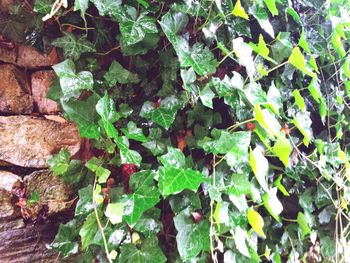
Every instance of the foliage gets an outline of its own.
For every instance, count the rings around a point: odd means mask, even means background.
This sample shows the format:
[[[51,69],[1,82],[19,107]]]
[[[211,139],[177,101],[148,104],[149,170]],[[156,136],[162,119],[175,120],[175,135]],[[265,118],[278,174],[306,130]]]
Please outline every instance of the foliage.
[[[59,10],[53,18],[43,24],[27,24],[27,31],[18,29],[16,35],[8,28],[19,28],[19,17],[26,15],[22,12],[14,12],[0,32],[18,41],[34,28],[62,52],[63,61],[53,67],[60,81],[49,90],[61,104],[65,116],[77,124],[81,138],[90,138],[96,155],[85,164],[89,172],[84,180],[80,179],[79,199],[73,220],[62,226],[50,247],[59,251],[63,257],[78,254],[77,260],[107,262],[256,262],[262,261],[283,262],[314,262],[320,255],[325,262],[339,261],[349,249],[350,155],[349,149],[350,77],[349,33],[350,25],[350,4],[347,0],[320,1],[312,0],[298,1],[276,0],[154,1],[137,0],[119,1],[109,0],[99,1],[75,0],[65,9]],[[77,174],[68,172],[75,167],[66,152],[62,151],[49,161],[53,173],[66,179]],[[53,1],[36,0],[34,9],[40,18],[50,12]],[[313,251],[320,251],[316,257]]]

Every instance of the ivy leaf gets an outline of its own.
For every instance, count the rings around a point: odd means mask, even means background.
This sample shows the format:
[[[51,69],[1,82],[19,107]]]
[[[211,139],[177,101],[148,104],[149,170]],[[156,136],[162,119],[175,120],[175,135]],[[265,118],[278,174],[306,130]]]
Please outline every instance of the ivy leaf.
[[[304,239],[307,235],[311,233],[311,229],[310,229],[305,216],[302,212],[298,212],[297,221],[298,222],[301,235],[301,238]]]
[[[102,166],[102,161],[96,158],[96,157],[92,157],[85,165],[86,167],[93,172],[95,172],[99,183],[105,183],[110,175],[111,173],[109,170],[103,167]]]
[[[255,117],[259,124],[266,130],[274,136],[278,137],[278,136],[280,132],[281,126],[276,118],[266,109],[261,109],[259,104],[258,103],[255,107]]]
[[[215,94],[207,84],[200,92],[199,97],[200,95],[201,102],[202,100],[203,105],[209,108],[213,109],[213,103],[212,101],[215,96]]]
[[[149,102],[145,102],[141,109],[140,116],[145,118],[150,119],[153,121],[166,129],[168,129],[171,125],[175,119],[175,116],[177,112],[177,110],[181,109],[183,106],[182,102],[174,96],[170,96],[163,99],[160,104],[157,108],[153,103]]]
[[[273,16],[278,15],[278,9],[277,11],[275,0],[264,0],[264,2]]]
[[[246,98],[250,103],[253,107],[254,106],[258,104],[262,104],[267,102],[266,98],[266,94],[264,90],[262,88],[260,84],[255,82],[252,82],[250,83],[244,87],[244,93]]]
[[[136,263],[152,263],[156,262],[163,263],[167,260],[159,246],[157,237],[154,236],[149,238],[142,240],[139,248],[132,244],[124,244],[121,246],[119,259],[118,262],[123,263],[127,263],[131,262]]]
[[[96,106],[96,110],[97,112],[101,117],[104,128],[106,131],[108,136],[114,138],[118,137],[118,133],[116,129],[113,124],[115,122],[121,117],[116,111],[115,109],[114,102],[109,96],[107,92],[106,92],[104,96],[97,102]]]
[[[68,171],[70,157],[71,157],[69,152],[66,150],[62,148],[58,154],[52,156],[48,161],[48,163],[50,167],[50,169],[53,173],[53,175],[59,175],[63,174]]]
[[[210,226],[208,220],[203,220],[197,224],[193,221],[190,208],[186,208],[179,213],[174,219],[175,228],[176,228],[178,232],[176,236],[177,248],[179,252],[180,256],[183,261],[186,261],[191,259],[198,255],[202,251],[209,251],[210,247],[210,240],[208,235]]]
[[[61,88],[64,96],[61,100],[63,99],[78,98],[83,90],[93,90],[93,77],[91,72],[87,71],[82,71],[76,74],[76,70],[75,65],[73,61],[69,59],[53,66],[54,71],[59,78]]]
[[[305,111],[306,112],[299,112],[295,115],[293,119],[293,123],[298,129],[302,134],[304,137],[303,142],[305,146],[308,146],[310,142],[313,137],[311,128],[312,122],[310,118],[310,113]]]
[[[118,11],[120,8],[121,0],[90,0],[96,7],[97,8],[100,15],[102,16],[109,15],[113,13]]]
[[[145,170],[146,171],[141,171],[133,174],[130,179],[130,183],[131,189],[134,193],[132,195],[128,195],[128,200],[132,200],[133,205],[131,213],[127,214],[123,217],[128,224],[131,225],[135,224],[140,218],[144,212],[153,207],[159,202],[160,198],[160,192],[156,187],[154,183],[154,179],[156,175],[155,171]]]
[[[144,12],[137,16],[137,11],[134,7],[128,6],[123,6],[125,7],[118,12],[114,13],[115,18],[119,23],[119,28],[122,35],[122,40],[124,45],[128,46],[136,44],[140,42],[144,39],[146,34],[158,33],[158,31],[155,18],[149,16]]]
[[[54,2],[54,0],[36,0],[34,4],[34,8],[33,10],[38,13],[45,14],[46,14],[50,13],[52,6]]]
[[[298,106],[301,111],[304,111],[306,108],[304,100],[299,91],[299,90],[296,89],[292,92],[295,100],[296,105]]]
[[[81,16],[84,17],[85,17],[86,10],[88,9],[89,4],[89,0],[78,0],[74,1],[74,11],[76,11],[80,10]]]
[[[248,209],[247,214],[247,218],[249,223],[252,227],[255,232],[260,236],[264,238],[266,238],[266,237],[263,230],[264,225],[264,221],[260,214],[256,211],[252,209]]]
[[[114,60],[113,61],[108,71],[104,76],[104,78],[107,82],[107,84],[111,87],[113,86],[117,83],[122,84],[129,84],[127,83],[135,84],[139,82],[140,82],[140,80],[137,74],[131,72],[123,68],[119,63]]]
[[[274,187],[268,192],[262,195],[262,197],[264,204],[265,207],[270,214],[276,221],[281,222],[279,215],[283,210],[283,206],[277,197],[277,187]]]
[[[110,222],[113,224],[117,224],[122,222],[123,215],[124,209],[124,204],[122,203],[109,203],[107,206],[105,213],[106,217],[109,218]]]
[[[96,216],[94,212],[92,213],[91,213],[87,216],[85,221],[81,229],[80,228],[79,234],[81,238],[82,249],[86,250],[85,249],[90,245],[93,244],[93,241],[96,234],[98,230],[98,226]]]
[[[268,161],[263,154],[260,148],[255,148],[254,151],[250,148],[250,157],[249,162],[252,168],[254,174],[258,182],[263,189],[264,191],[269,192],[269,189],[266,181],[268,173]]]
[[[262,29],[267,33],[274,39],[275,37],[273,27],[270,22],[268,13],[266,12],[264,8],[259,5],[254,4],[250,9],[250,12],[257,20]]]
[[[289,57],[291,53],[293,48],[291,43],[289,39],[290,37],[290,33],[288,32],[280,32],[276,38],[276,40],[274,44],[273,43],[271,51],[272,53],[272,58],[278,63],[283,63],[281,62],[285,60],[284,59]]]
[[[55,238],[50,245],[48,245],[49,248],[58,250],[64,257],[68,257],[70,255],[78,253],[79,244],[76,241],[76,239],[79,234],[79,227],[77,227],[77,221],[78,220],[74,219],[65,224],[60,224],[57,234],[56,234]]]
[[[93,95],[84,101],[77,101],[73,100],[67,101],[61,101],[61,105],[64,111],[71,120],[73,120],[78,127],[80,137],[87,138],[98,139],[100,136],[100,130],[98,124],[97,125],[98,120],[98,116],[96,112],[95,108],[98,98],[96,95]]]
[[[163,164],[162,165],[166,167],[171,166],[178,168],[185,168],[186,166],[186,160],[185,156],[181,150],[171,147],[168,147],[168,151],[167,154],[163,155],[160,157],[158,157],[159,161]]]
[[[308,75],[313,78],[316,77],[316,74],[309,69],[308,70],[307,65],[304,57],[302,53],[301,52],[299,47],[295,47],[292,52],[292,53],[289,58],[288,61],[290,63],[295,67],[301,71],[305,74]]]
[[[305,31],[303,30],[300,36],[299,40],[298,45],[304,49],[307,53],[311,54],[311,51],[308,45],[305,33]]]
[[[140,154],[137,151],[129,149],[129,143],[126,137],[122,137],[119,136],[115,137],[114,138],[114,139],[116,143],[120,150],[120,157],[123,165],[125,163],[129,163],[134,164],[138,166],[141,164],[142,158]]]
[[[204,175],[197,171],[190,169],[179,169],[175,167],[169,166],[167,167],[161,167],[159,170],[159,177],[158,186],[163,196],[166,197],[172,194],[178,193],[185,189],[188,189],[196,192],[200,184],[205,181]]]
[[[210,152],[214,154],[226,154],[231,152],[231,156],[237,154],[236,157],[241,158],[245,151],[245,147],[249,140],[250,143],[250,132],[237,132],[231,133],[225,130],[221,130],[214,128],[211,133],[214,138],[211,140],[207,140],[205,139],[201,142],[199,142],[199,146],[201,146],[206,152]]]
[[[77,37],[73,34],[68,32],[64,32],[64,36],[60,38],[55,39],[52,43],[52,45],[57,47],[62,48],[64,56],[66,59],[70,58],[74,60],[78,60],[80,57],[82,53],[93,52],[97,51],[96,50],[93,46],[93,44],[86,39],[86,36],[82,35],[84,36]],[[75,4],[78,2],[76,0]]]
[[[157,235],[159,232],[163,227],[163,226],[160,220],[161,216],[161,210],[155,207],[152,208],[144,212],[140,218],[133,227],[133,229],[144,234],[146,237],[150,237],[153,235]]]
[[[247,231],[245,230],[244,230],[238,226],[238,227],[235,228],[234,233],[234,240],[236,247],[241,254],[249,258],[250,258],[250,254],[248,248],[246,244],[246,240],[248,239]]]
[[[286,167],[289,163],[289,157],[291,153],[292,149],[289,140],[284,137],[279,137],[275,143],[273,147],[273,150],[274,152]]]
[[[77,216],[81,215],[85,215],[93,210],[93,202],[92,198],[93,194],[93,187],[90,185],[80,189],[78,192],[79,198],[75,211],[75,215]]]
[[[238,58],[240,64],[241,64],[246,68],[248,76],[252,79],[255,73],[255,68],[254,61],[252,55],[252,49],[248,44],[244,42],[242,37],[238,37],[240,38],[237,38],[232,41],[233,49],[235,53]]]
[[[137,127],[135,123],[131,121],[127,123],[127,130],[126,128],[122,128],[121,130],[125,136],[129,139],[130,139],[141,142],[146,142],[147,140],[147,139],[143,133],[142,129]]]
[[[232,14],[236,16],[240,17],[244,19],[249,20],[249,16],[248,15],[245,11],[241,4],[241,2],[242,1],[238,0],[237,1],[235,5],[233,11],[232,9]]]

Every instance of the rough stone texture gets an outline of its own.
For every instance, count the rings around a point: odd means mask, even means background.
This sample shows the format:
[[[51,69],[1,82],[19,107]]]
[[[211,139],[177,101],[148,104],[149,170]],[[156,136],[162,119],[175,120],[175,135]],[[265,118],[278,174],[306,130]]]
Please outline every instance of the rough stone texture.
[[[33,99],[30,94],[30,87],[26,77],[25,73],[18,69],[14,65],[8,64],[0,65],[0,112],[10,114],[28,114],[32,113],[33,109]]]
[[[49,263],[58,262],[58,252],[51,250],[46,249],[46,244],[51,243],[57,231],[58,226],[53,224],[47,224],[45,225],[28,226],[24,228],[8,230],[9,231],[0,232],[0,256],[1,254],[0,263],[13,263],[15,262],[22,263],[28,262],[29,263]]]
[[[37,205],[42,206],[47,204],[48,210],[48,217],[66,210],[74,203],[69,200],[73,193],[73,187],[70,185],[64,183],[58,176],[54,176],[49,170],[42,170],[40,171],[36,171],[29,175],[24,177],[24,183],[26,186],[26,196],[32,196],[33,192],[38,190],[39,196],[39,200]]]
[[[17,55],[16,50],[15,48],[11,49],[8,48],[8,47],[0,45],[0,61],[7,63],[15,64],[16,63]]]
[[[34,106],[36,111],[43,114],[53,114],[59,112],[59,107],[57,103],[47,98],[47,93],[49,89],[51,84],[55,78],[55,75],[54,71],[48,70],[44,70],[46,71],[38,71],[32,74],[31,76],[31,80],[32,94],[34,101]]]
[[[0,0],[0,14],[4,14],[8,13],[11,7],[11,6],[15,5],[18,1],[14,0]]]
[[[58,63],[60,61],[59,60],[56,49],[54,47],[48,55],[43,54],[38,52],[35,48],[30,46],[20,45],[18,48],[17,59],[16,64],[21,67],[30,68],[46,67],[51,66]]]
[[[70,152],[72,156],[78,152],[80,148],[81,139],[79,137],[77,128],[73,123],[65,121],[61,122],[30,116],[22,116],[7,116],[9,117],[0,116],[0,161],[3,161],[7,163],[24,167],[43,168],[48,168],[48,159],[54,154],[58,153],[61,148],[65,148]]]
[[[0,222],[6,220],[15,218],[19,216],[20,215],[19,210],[13,203],[12,200],[13,196],[11,191],[15,188],[20,186],[22,181],[20,177],[10,172],[4,171],[0,171]]]

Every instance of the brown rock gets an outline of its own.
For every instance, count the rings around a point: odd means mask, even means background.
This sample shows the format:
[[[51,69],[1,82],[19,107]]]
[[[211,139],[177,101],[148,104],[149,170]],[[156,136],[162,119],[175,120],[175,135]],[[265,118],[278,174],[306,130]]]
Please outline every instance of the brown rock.
[[[15,48],[9,49],[8,47],[0,45],[0,61],[7,63],[15,64],[16,62],[17,55],[16,50]]]
[[[61,122],[30,116],[25,116],[10,116],[8,117],[0,116],[0,160],[11,164],[24,167],[43,168],[48,168],[48,163],[47,162],[51,155],[58,153],[61,148],[65,148],[70,152],[72,156],[79,151],[81,141],[79,137],[77,128],[73,123],[65,121],[66,122]]]
[[[4,14],[9,13],[11,7],[15,5],[18,1],[14,0],[0,0],[0,14],[2,13]]]
[[[20,45],[18,48],[17,59],[16,64],[19,66],[27,68],[31,68],[46,67],[51,66],[58,63],[59,61],[56,49],[54,47],[48,55],[43,54],[38,52],[35,48],[30,46]]]
[[[20,177],[12,173],[5,171],[0,171],[0,221],[11,219],[18,217],[20,215],[19,210],[14,204],[12,201],[13,196],[12,192],[12,188],[13,189],[20,186],[22,181]]]
[[[47,216],[51,216],[58,213],[68,209],[74,202],[69,199],[72,195],[73,191],[73,187],[70,185],[64,183],[58,176],[54,176],[49,170],[41,170],[24,177],[24,183],[26,187],[26,196],[29,197],[36,191],[39,193],[39,202],[35,205],[39,206],[38,212],[45,204],[48,208]]]
[[[0,66],[0,112],[4,113],[13,114],[28,114],[32,113],[33,109],[33,100],[30,94],[30,87],[26,77],[25,73],[18,69],[14,66],[10,64],[4,64]]]
[[[31,75],[32,97],[33,95],[35,109],[40,113],[45,114],[53,114],[58,112],[59,108],[58,104],[50,99],[47,98],[47,93],[49,89],[51,84],[55,78],[55,74],[54,71],[48,70],[44,71],[37,71]]]

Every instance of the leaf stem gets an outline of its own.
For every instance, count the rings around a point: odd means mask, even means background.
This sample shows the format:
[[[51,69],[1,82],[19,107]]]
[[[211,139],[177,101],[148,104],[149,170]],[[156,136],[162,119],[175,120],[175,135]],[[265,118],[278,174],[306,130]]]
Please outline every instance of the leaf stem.
[[[251,119],[246,120],[239,123],[234,124],[228,127],[227,129],[228,131],[232,131],[239,127],[240,126],[247,123],[255,121],[255,118],[251,118]]]

